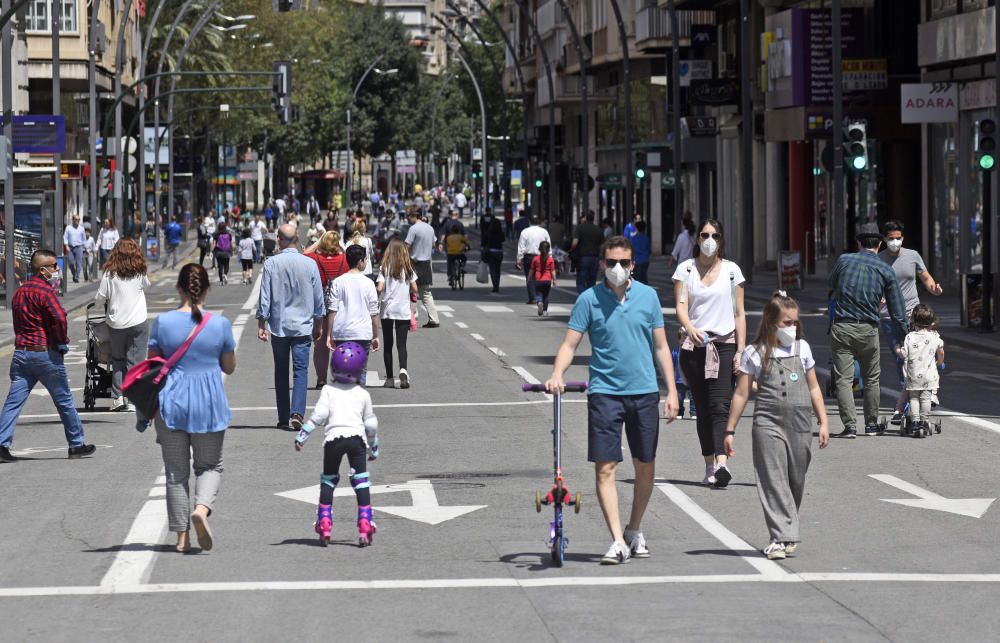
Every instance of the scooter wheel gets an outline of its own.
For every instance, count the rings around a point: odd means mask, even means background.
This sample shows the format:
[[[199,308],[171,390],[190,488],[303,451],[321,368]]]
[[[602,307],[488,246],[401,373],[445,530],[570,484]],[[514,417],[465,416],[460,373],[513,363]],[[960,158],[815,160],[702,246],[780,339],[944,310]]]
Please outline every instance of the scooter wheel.
[[[535,502],[536,512],[540,513],[542,508],[540,491],[536,491]]]
[[[582,496],[580,492],[577,492],[574,499],[574,512],[578,514],[580,511],[582,499]]]

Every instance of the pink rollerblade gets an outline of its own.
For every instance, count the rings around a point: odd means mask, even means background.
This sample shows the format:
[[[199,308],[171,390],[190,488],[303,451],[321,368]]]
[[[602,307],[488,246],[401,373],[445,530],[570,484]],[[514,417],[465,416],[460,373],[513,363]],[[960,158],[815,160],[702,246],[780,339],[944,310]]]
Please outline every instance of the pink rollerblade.
[[[372,544],[373,536],[376,531],[376,526],[372,519],[372,509],[370,505],[368,506],[358,506],[358,517],[359,547],[365,547]]]
[[[326,547],[330,540],[332,527],[332,506],[320,504],[317,510],[317,519],[315,525],[315,530],[319,537],[320,545]]]

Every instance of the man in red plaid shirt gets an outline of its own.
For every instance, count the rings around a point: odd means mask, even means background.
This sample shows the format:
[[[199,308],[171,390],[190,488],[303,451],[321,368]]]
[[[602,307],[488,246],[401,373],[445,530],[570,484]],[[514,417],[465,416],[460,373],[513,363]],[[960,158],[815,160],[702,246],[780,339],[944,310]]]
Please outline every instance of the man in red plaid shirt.
[[[14,353],[10,370],[11,384],[0,418],[0,462],[17,462],[16,458],[10,452],[16,421],[35,384],[40,382],[49,392],[61,418],[69,447],[68,456],[73,459],[94,454],[95,446],[85,444],[82,424],[75,408],[63,359],[68,349],[67,317],[53,285],[59,278],[56,255],[48,250],[38,250],[31,256],[32,277],[17,290],[12,299],[13,324],[16,336]]]

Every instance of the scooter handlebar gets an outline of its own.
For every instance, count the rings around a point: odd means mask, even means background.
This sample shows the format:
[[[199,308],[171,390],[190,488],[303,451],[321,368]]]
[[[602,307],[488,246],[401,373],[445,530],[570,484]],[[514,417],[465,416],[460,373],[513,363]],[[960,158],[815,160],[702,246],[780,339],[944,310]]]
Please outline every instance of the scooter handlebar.
[[[565,392],[585,392],[589,386],[587,382],[583,381],[569,381],[571,382],[566,382],[564,386]],[[526,384],[522,384],[522,391],[527,392],[539,392],[543,393],[547,392],[544,384]]]

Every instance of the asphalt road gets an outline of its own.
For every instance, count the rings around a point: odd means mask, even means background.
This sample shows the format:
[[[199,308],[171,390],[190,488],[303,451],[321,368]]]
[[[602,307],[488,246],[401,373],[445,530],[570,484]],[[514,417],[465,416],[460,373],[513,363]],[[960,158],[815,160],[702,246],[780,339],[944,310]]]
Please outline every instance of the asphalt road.
[[[237,371],[226,384],[235,419],[226,436],[224,485],[212,520],[217,546],[210,553],[174,554],[166,531],[162,464],[153,433],[136,434],[130,414],[107,413],[107,398],[84,417],[87,439],[100,447],[94,458],[67,462],[62,428],[45,393],[33,395],[20,420],[13,448],[25,461],[0,466],[4,501],[0,507],[0,636],[7,641],[204,641],[473,639],[486,641],[721,640],[979,641],[992,639],[1000,624],[1000,563],[997,553],[1000,507],[958,499],[996,498],[1000,490],[991,456],[1000,438],[992,396],[996,365],[970,352],[953,350],[948,367],[985,378],[945,378],[941,401],[950,409],[977,415],[944,417],[942,435],[921,441],[892,435],[834,442],[814,457],[803,512],[803,542],[796,557],[770,563],[757,552],[768,542],[750,461],[749,418],[742,425],[729,490],[705,489],[694,423],[686,419],[661,427],[657,486],[643,527],[653,556],[618,567],[597,564],[610,541],[593,492],[593,472],[587,461],[583,396],[568,396],[564,408],[564,468],[568,486],[585,494],[581,513],[566,516],[570,544],[565,568],[548,564],[548,513],[535,513],[534,493],[551,485],[551,404],[544,396],[521,393],[523,381],[546,378],[574,298],[569,279],[552,296],[552,317],[537,318],[509,261],[500,295],[491,295],[470,276],[464,293],[436,287],[443,326],[411,334],[410,390],[371,388],[381,427],[382,456],[371,469],[378,531],[372,548],[356,548],[353,493],[336,497],[332,546],[318,548],[312,528],[321,463],[321,439],[313,438],[299,454],[292,447],[293,434],[276,431],[270,348],[256,339],[251,286],[214,287],[207,307],[232,319],[238,333]],[[73,388],[83,387],[84,323],[80,312],[72,314],[70,369]],[[161,276],[148,297],[154,314],[176,306],[171,277]],[[822,366],[829,353],[818,323],[806,327]],[[625,464],[617,476],[623,501],[630,498],[631,465]],[[586,343],[568,375],[586,379]],[[368,367],[384,376],[378,353]],[[0,353],[0,369],[9,366],[10,350]]]

